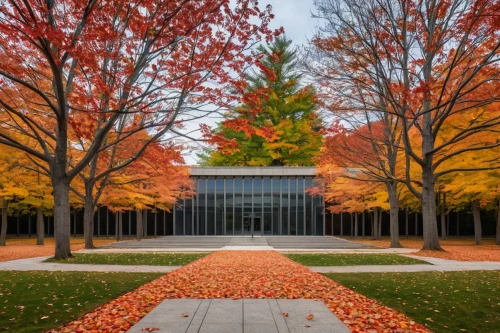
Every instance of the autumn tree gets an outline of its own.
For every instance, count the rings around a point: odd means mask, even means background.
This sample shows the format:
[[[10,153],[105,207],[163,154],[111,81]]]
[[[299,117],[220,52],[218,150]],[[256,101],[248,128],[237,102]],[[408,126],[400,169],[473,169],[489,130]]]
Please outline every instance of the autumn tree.
[[[29,1],[0,3],[0,81],[2,88],[0,99],[0,112],[7,116],[1,117],[0,144],[22,150],[31,155],[34,161],[50,175],[54,196],[54,212],[56,248],[55,257],[59,259],[71,256],[69,239],[70,235],[70,214],[69,189],[71,181],[95,159],[98,154],[110,148],[111,143],[105,140],[123,117],[130,119],[136,114],[149,115],[138,118],[137,131],[154,131],[153,141],[161,137],[173,127],[179,114],[185,110],[187,104],[206,100],[224,102],[225,85],[238,79],[238,75],[252,58],[245,51],[264,35],[269,41],[271,33],[267,26],[271,16],[269,7],[262,11],[255,0],[241,0],[231,4],[229,0],[127,1],[86,1],[67,0],[45,2]],[[74,131],[85,148],[78,160],[71,160],[68,155],[71,144],[70,130]],[[12,133],[19,133],[35,141],[36,145],[23,145]],[[141,155],[142,148],[135,155]]]
[[[314,165],[314,159],[320,151],[322,134],[322,124],[317,112],[316,94],[311,85],[303,86],[302,76],[298,71],[297,49],[292,47],[292,41],[283,36],[278,38],[271,44],[256,48],[262,58],[256,62],[257,70],[246,76],[246,86],[237,86],[236,91],[240,97],[242,104],[236,107],[228,116],[208,137],[215,148],[202,158],[203,164],[209,165],[256,166],[276,166],[291,165],[295,166]]]
[[[120,215],[123,211],[135,210],[137,214],[137,229],[136,236],[139,241],[143,235],[143,210],[148,209],[171,211],[177,199],[192,194],[192,181],[189,176],[189,170],[185,165],[181,154],[182,147],[169,144],[154,143],[148,147],[141,157],[126,167],[111,175],[106,191],[102,195],[99,204],[109,207]],[[122,222],[120,217],[117,224],[120,231]],[[121,232],[117,232],[120,239]]]
[[[464,169],[491,166],[490,170],[481,170],[473,172],[457,172],[447,174],[440,178],[439,183],[440,189],[446,196],[446,210],[462,210],[469,207],[472,211],[476,244],[480,246],[482,239],[482,227],[480,210],[495,210],[497,219],[496,234],[496,240],[500,245],[500,222],[498,216],[500,209],[499,205],[500,195],[500,170],[496,167],[500,159],[500,147],[494,147],[486,154],[480,150],[469,151],[466,153],[452,157],[442,164],[444,168],[452,168]],[[461,141],[455,149],[461,149],[474,145],[478,137],[472,137]],[[468,123],[468,116],[462,116],[454,122],[455,127],[461,123]],[[454,127],[447,130],[449,136],[454,135]],[[480,135],[490,136],[490,133],[485,132]],[[479,141],[488,140],[484,138]]]
[[[437,227],[436,206],[436,182],[443,176],[449,173],[491,169],[492,165],[461,168],[452,167],[444,168],[443,163],[452,157],[462,155],[470,151],[481,151],[485,153],[500,144],[494,137],[500,123],[500,114],[497,110],[499,97],[498,90],[500,72],[497,64],[500,47],[498,17],[499,1],[476,0],[472,1],[413,1],[391,0],[378,1],[330,0],[315,0],[319,15],[327,20],[315,42],[327,45],[332,50],[350,54],[353,70],[348,77],[332,72],[332,79],[341,82],[346,80],[359,82],[369,78],[368,82],[380,82],[380,86],[364,85],[362,93],[377,95],[391,113],[400,119],[405,157],[405,176],[403,180],[409,189],[421,202],[424,225],[424,249],[440,250]],[[463,115],[471,116],[469,123],[457,128],[454,135],[446,136],[443,132],[445,126]],[[471,146],[456,148],[460,140],[477,138]],[[413,161],[419,170],[420,178],[411,178]],[[486,139],[481,133],[493,134]],[[438,143],[438,136],[444,139]],[[375,65],[365,66],[366,62]]]
[[[390,209],[388,194],[383,182],[371,181],[371,182],[358,178],[357,174],[362,171],[352,168],[350,169],[338,166],[334,161],[330,160],[330,164],[324,161],[318,165],[317,170],[318,177],[316,182],[320,186],[312,190],[312,195],[316,191],[320,191],[325,197],[325,201],[328,203],[327,208],[333,213],[341,213],[346,212],[354,214],[354,236],[358,238],[359,232],[359,214],[365,212],[373,212],[372,225],[372,237],[375,239],[380,239],[381,233],[381,224],[382,212]]]

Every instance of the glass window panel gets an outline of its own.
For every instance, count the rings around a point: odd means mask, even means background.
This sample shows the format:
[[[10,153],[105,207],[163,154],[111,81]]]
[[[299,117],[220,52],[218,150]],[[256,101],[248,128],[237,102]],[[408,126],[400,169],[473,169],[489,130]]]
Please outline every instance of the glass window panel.
[[[193,212],[192,207],[192,201],[192,199],[185,200],[184,210],[185,214],[184,213],[185,219],[185,234],[187,235],[191,235],[193,234],[192,225]],[[161,225],[160,222],[159,225]]]
[[[304,235],[304,178],[302,177],[298,177],[297,182],[298,180],[297,193],[297,235]]]
[[[201,235],[205,235],[205,211],[206,199],[205,201],[206,195],[206,179],[199,179],[198,182],[197,194],[198,200],[198,234]]]
[[[305,208],[306,214],[305,218],[306,220],[306,235],[312,235],[312,206],[312,198],[310,194],[306,193],[306,210]],[[313,183],[313,182],[312,178],[306,178],[305,181],[305,185],[306,189],[312,187]]]
[[[282,212],[281,221],[281,234],[284,235],[288,235],[288,231],[289,215],[288,213],[289,209],[289,189],[288,185],[289,181],[289,178],[282,178],[281,181],[281,214]]]
[[[233,179],[225,179],[226,195],[226,235],[233,235],[234,219],[233,211],[234,207],[233,196],[234,191],[233,188]]]
[[[243,179],[241,178],[235,178],[234,181],[234,190],[235,194],[234,205],[235,208],[234,219],[235,230],[234,235],[241,235],[242,233],[242,221],[243,199],[243,194],[242,190],[243,186]]]
[[[295,178],[290,178],[289,182],[290,186],[290,206],[289,210],[290,218],[290,235],[296,235],[297,233],[297,199],[296,195],[297,191],[297,179]]]
[[[207,204],[206,211],[207,235],[215,235],[215,179],[212,178],[207,180]]]
[[[183,208],[182,206],[183,202],[181,199],[175,206],[175,231],[176,235],[182,235],[184,234],[183,221]]]
[[[316,196],[315,198],[315,202],[316,222],[316,230],[315,235],[320,236],[324,235],[323,234],[323,216],[322,197],[320,196]]]
[[[272,234],[272,210],[271,201],[272,197],[271,188],[272,183],[270,178],[264,178],[263,181],[263,194],[263,201],[264,213],[263,218],[264,234],[268,235]]]
[[[244,199],[243,216],[245,217],[243,223],[244,230],[244,234],[250,234],[251,229],[251,222],[250,218],[247,218],[253,213],[252,206],[252,187],[253,179],[251,178],[245,178],[244,181]]]
[[[280,198],[281,200],[280,191],[280,178],[278,177],[273,177],[272,180],[272,203],[273,233],[274,235],[278,235],[280,234],[279,227],[281,222],[280,215]]]
[[[262,198],[262,178],[255,178],[253,181],[253,206],[254,204],[253,211],[254,217],[256,218],[254,222],[254,235],[262,235],[262,222],[263,222],[262,218],[263,214]]]
[[[216,217],[216,227],[215,229],[216,235],[222,235],[223,233],[223,228],[224,206],[224,179],[222,178],[218,178],[220,179],[216,179],[216,206],[215,204],[216,209],[215,211]]]

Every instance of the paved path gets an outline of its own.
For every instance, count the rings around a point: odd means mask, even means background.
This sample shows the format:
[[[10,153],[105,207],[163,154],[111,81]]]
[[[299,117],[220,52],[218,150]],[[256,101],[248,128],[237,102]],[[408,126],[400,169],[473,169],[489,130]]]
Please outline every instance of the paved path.
[[[388,272],[414,272],[437,271],[443,272],[448,271],[466,271],[489,270],[500,270],[500,262],[466,262],[434,258],[406,255],[409,257],[425,261],[426,261],[430,264],[402,265],[377,265],[355,266],[324,266],[308,267],[312,270],[319,273],[356,273],[367,272],[371,273]]]
[[[319,273],[354,273],[369,272],[373,273],[384,272],[403,272],[448,271],[498,270],[500,270],[500,262],[476,262],[458,261],[434,258],[407,255],[408,251],[400,251],[402,255],[428,262],[430,264],[402,265],[375,265],[353,266],[316,266],[308,267],[312,270]],[[0,262],[0,271],[16,270],[23,271],[84,271],[107,272],[152,272],[167,273],[181,267],[182,266],[158,266],[136,265],[103,265],[48,263],[43,261],[50,257],[39,257],[35,258],[31,258]],[[83,250],[75,253],[108,253],[149,252],[154,249],[143,249],[139,250],[123,249],[98,249],[94,250]],[[246,251],[251,250],[259,251],[266,250],[274,250],[268,246],[228,246],[224,249],[237,251],[242,250]],[[391,250],[391,252],[371,250],[351,250],[337,251],[332,250],[328,251],[318,251],[324,253],[396,253]],[[298,250],[280,251],[278,252],[306,252],[308,251]],[[405,249],[412,252],[415,250]]]
[[[0,262],[0,271],[16,270],[17,271],[76,271],[111,272],[155,272],[166,273],[172,271],[181,267],[182,266],[157,266],[135,265],[101,265],[79,264],[72,264],[50,263],[42,262],[49,257],[39,257],[37,258],[31,258]]]
[[[300,332],[317,333],[347,333],[351,331],[320,301],[301,299],[241,299],[237,300],[225,299],[172,299],[164,301],[154,309],[128,331],[130,333],[142,333],[147,328],[158,328],[157,332],[182,333],[280,333]],[[311,320],[306,319],[310,313],[314,316]],[[282,313],[287,313],[286,318]]]

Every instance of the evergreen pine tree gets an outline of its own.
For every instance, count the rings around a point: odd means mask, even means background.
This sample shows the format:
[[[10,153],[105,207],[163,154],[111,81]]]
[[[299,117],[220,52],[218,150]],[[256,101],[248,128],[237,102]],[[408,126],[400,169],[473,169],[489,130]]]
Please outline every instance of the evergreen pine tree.
[[[261,46],[257,49],[263,56],[257,64],[258,69],[246,77],[247,85],[240,93],[242,104],[234,109],[228,120],[222,122],[213,132],[212,136],[221,139],[214,142],[229,141],[230,145],[215,144],[212,150],[199,156],[203,165],[222,166],[304,166],[314,165],[314,158],[318,155],[322,142],[322,125],[317,113],[317,107],[315,92],[312,86],[301,86],[302,77],[298,70],[297,52],[296,48],[292,48],[292,41],[284,37],[278,37],[271,45]]]

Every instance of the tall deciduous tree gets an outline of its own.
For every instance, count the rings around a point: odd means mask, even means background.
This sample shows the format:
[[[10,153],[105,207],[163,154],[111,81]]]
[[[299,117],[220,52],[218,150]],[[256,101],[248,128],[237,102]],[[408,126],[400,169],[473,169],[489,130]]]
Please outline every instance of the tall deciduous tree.
[[[0,144],[23,150],[32,156],[34,161],[50,175],[54,193],[55,257],[59,259],[70,257],[70,213],[69,190],[71,181],[102,152],[110,148],[110,143],[105,138],[124,116],[132,117],[136,114],[146,114],[150,116],[138,124],[138,130],[156,129],[153,141],[169,131],[175,124],[186,103],[208,101],[221,102],[225,85],[235,78],[252,58],[245,51],[264,35],[268,41],[273,33],[266,27],[271,17],[270,7],[263,11],[258,8],[256,0],[239,0],[231,4],[229,0],[121,1],[96,0],[30,1],[5,1],[0,3],[0,80],[2,88],[0,99],[0,112],[8,116],[1,117]],[[71,160],[68,153],[70,146],[70,128],[76,132],[86,147],[78,160]],[[17,140],[13,133],[23,134],[37,144],[28,146]]]
[[[344,168],[346,171],[343,177],[349,177],[355,180],[367,182],[367,189],[380,188],[378,184],[384,184],[389,205],[391,247],[396,248],[402,247],[399,240],[399,191],[404,185],[397,179],[404,175],[404,166],[401,160],[402,156],[399,146],[401,138],[401,130],[396,117],[387,112],[368,111],[368,103],[360,110],[341,110],[329,105],[333,112],[343,118],[350,126],[345,126],[337,122],[329,128],[329,133],[324,140],[324,146],[319,159],[319,165],[333,165]],[[368,96],[360,97],[368,101]],[[320,167],[320,171],[325,169]]]
[[[247,82],[245,87],[238,86],[236,90],[240,94],[242,103],[219,126],[209,137],[215,147],[214,151],[203,157],[204,164],[211,165],[256,166],[313,165],[321,146],[322,130],[322,124],[316,112],[317,107],[315,91],[311,86],[301,86],[302,75],[298,71],[297,49],[292,48],[292,41],[283,36],[276,39],[273,43],[266,46],[261,46],[257,49],[262,58],[256,62],[257,71],[246,77]]]
[[[402,133],[406,163],[406,176],[404,180],[409,189],[421,202],[424,225],[424,249],[440,250],[437,227],[436,206],[436,182],[441,176],[458,171],[467,172],[491,167],[490,165],[462,168],[443,168],[443,162],[454,156],[459,156],[470,151],[484,151],[499,146],[500,142],[492,142],[491,137],[486,140],[478,140],[471,146],[454,149],[457,143],[469,137],[479,137],[482,132],[497,133],[500,122],[500,114],[496,112],[499,99],[498,93],[500,73],[498,62],[500,50],[498,15],[500,6],[498,1],[483,0],[421,1],[386,0],[381,1],[329,0],[315,0],[320,17],[326,18],[327,22],[315,42],[350,53],[357,61],[349,61],[355,66],[348,77],[338,75],[332,70],[332,76],[340,82],[348,80],[361,82],[367,78],[380,82],[381,86],[365,85],[362,90],[376,95],[388,106],[387,110],[401,119]],[[454,136],[442,135],[444,125],[465,114],[472,115],[471,122],[457,130]],[[412,178],[412,162],[416,163],[421,178]],[[436,142],[440,135],[444,140]]]

